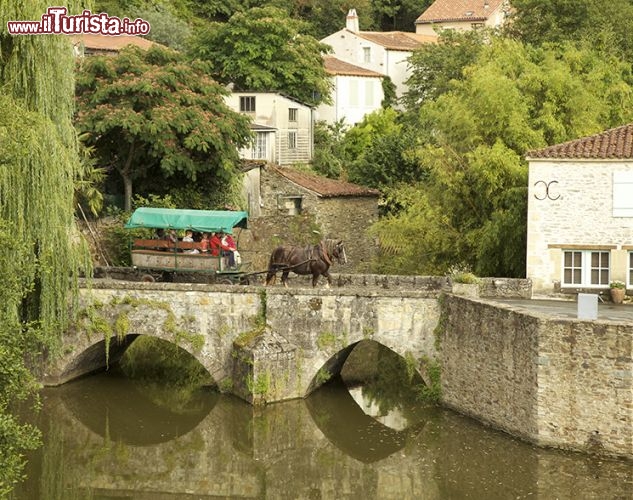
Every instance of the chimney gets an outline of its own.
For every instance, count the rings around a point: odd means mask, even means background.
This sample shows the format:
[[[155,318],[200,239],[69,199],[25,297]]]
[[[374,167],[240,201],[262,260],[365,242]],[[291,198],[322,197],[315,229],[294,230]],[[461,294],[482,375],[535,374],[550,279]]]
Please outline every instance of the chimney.
[[[490,1],[486,0],[484,2],[484,9],[488,9],[489,7],[489,2]]]
[[[354,32],[358,32],[359,30],[359,22],[357,14],[355,9],[350,9],[347,15],[346,20],[346,28],[350,31]]]

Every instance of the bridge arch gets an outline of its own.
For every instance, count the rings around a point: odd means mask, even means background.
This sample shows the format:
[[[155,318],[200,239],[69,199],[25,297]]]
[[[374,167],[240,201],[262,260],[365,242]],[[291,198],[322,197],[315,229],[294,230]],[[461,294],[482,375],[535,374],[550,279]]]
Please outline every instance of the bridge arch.
[[[385,368],[384,360],[391,358],[387,363],[392,365],[401,362],[406,371],[410,373],[412,379],[417,375],[420,381],[427,386],[431,386],[433,381],[427,369],[430,359],[423,356],[422,362],[418,362],[410,350],[400,354],[378,341],[371,339],[362,339],[341,349],[330,357],[313,377],[307,390],[306,397],[333,378],[340,375],[347,381],[360,383],[381,375],[380,370]],[[383,363],[382,367],[378,366]]]
[[[48,365],[44,384],[57,385],[105,366],[104,336],[109,338],[109,359],[115,361],[137,335],[149,335],[174,343],[195,357],[221,387],[249,401],[269,402],[304,397],[317,388],[324,369],[337,372],[357,344],[365,339],[378,342],[406,359],[423,375],[423,360],[435,358],[434,331],[439,318],[438,290],[432,292],[353,289],[287,289],[280,287],[268,287],[105,281],[82,291],[82,311],[75,327],[64,336],[63,355]]]

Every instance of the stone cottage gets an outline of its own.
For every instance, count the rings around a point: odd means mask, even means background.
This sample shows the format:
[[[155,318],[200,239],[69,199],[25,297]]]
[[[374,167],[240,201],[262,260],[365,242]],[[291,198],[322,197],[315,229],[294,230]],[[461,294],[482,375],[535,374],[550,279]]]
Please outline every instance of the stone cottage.
[[[248,202],[250,237],[246,250],[252,252],[251,260],[258,266],[265,266],[271,250],[279,244],[308,244],[324,238],[336,238],[344,241],[349,262],[346,266],[336,265],[334,271],[342,272],[363,271],[368,269],[371,259],[377,250],[374,240],[367,235],[367,228],[378,219],[378,199],[380,194],[377,190],[342,181],[327,178],[293,168],[286,168],[262,162],[250,162],[245,166],[244,191]]]
[[[527,153],[529,173],[526,276],[532,280],[534,294],[559,291],[573,293],[588,290],[594,293],[608,290],[611,280],[624,281],[628,290],[633,289],[633,123],[600,133]]]

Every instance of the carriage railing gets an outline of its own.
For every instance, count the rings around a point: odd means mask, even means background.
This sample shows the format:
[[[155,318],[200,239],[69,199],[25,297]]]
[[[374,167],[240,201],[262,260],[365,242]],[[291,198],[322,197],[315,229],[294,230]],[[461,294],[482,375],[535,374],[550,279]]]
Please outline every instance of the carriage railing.
[[[214,256],[209,251],[203,252],[203,245],[199,242],[190,242],[150,239],[134,239],[132,246],[132,264],[139,269],[150,269],[172,271],[229,272],[228,257],[224,256]],[[189,253],[193,250],[198,250],[200,253]]]

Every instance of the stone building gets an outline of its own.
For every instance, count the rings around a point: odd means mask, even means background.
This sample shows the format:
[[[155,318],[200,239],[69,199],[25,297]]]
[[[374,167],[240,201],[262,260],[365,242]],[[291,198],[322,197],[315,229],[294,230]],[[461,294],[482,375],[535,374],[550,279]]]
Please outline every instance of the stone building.
[[[573,293],[587,290],[594,293],[608,290],[611,280],[624,281],[628,290],[633,289],[633,123],[591,136],[534,151],[528,152],[529,173],[526,276],[532,280],[534,294],[546,294],[557,291]]]
[[[316,242],[323,238],[340,239],[344,241],[349,262],[346,266],[336,266],[336,271],[345,272],[367,270],[371,259],[377,250],[374,240],[367,235],[367,228],[378,219],[378,205],[379,191],[354,184],[326,178],[307,172],[260,162],[249,164],[246,168],[244,183],[245,196],[248,202],[250,237],[242,248],[254,252],[250,259],[261,266],[266,263],[271,250],[279,244],[306,244]]]

